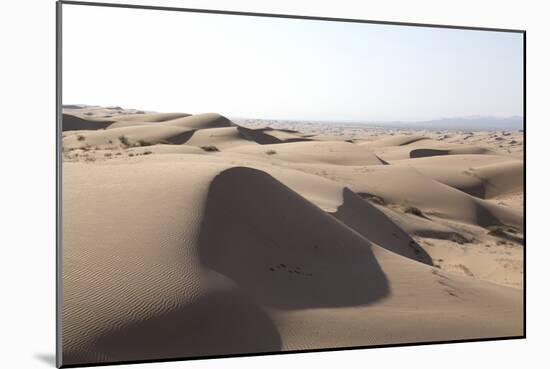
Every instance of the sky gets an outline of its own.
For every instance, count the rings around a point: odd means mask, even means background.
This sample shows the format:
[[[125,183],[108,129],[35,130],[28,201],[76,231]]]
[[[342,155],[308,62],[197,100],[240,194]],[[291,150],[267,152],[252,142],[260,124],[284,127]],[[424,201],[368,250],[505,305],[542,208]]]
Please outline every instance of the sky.
[[[513,33],[321,21],[80,6],[65,4],[63,8],[63,103],[113,106],[165,112],[174,111],[191,113],[216,112],[230,117],[301,120],[378,121],[418,121],[460,116],[521,116],[523,112],[523,34]]]

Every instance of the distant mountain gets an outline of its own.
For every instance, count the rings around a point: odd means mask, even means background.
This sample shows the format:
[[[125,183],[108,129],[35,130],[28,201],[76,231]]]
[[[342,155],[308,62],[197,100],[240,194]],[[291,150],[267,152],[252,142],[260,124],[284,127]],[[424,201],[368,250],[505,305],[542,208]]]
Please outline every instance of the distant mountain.
[[[470,116],[466,117],[460,117],[436,119],[437,120],[422,121],[406,123],[402,122],[395,122],[400,126],[404,126],[434,129],[450,129],[473,130],[519,130],[523,129],[524,125],[523,117],[517,116],[504,117],[482,116]]]

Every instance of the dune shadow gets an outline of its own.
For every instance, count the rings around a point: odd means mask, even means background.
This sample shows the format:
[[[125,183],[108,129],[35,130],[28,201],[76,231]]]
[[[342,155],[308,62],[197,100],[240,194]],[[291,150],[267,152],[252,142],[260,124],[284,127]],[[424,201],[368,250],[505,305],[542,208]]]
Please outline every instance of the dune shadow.
[[[441,156],[448,155],[450,154],[450,150],[438,149],[412,149],[409,154],[410,158],[419,158],[437,156]]]
[[[480,199],[486,199],[487,197],[486,192],[487,194],[487,184],[483,182],[479,182],[481,183],[476,183],[468,186],[458,187],[452,187],[459,190],[474,197],[476,197]]]
[[[207,267],[227,276],[262,305],[283,309],[292,309],[347,306],[367,304],[387,296],[389,289],[388,281],[372,252],[370,242],[332,216],[326,213],[265,172],[243,167],[235,167],[220,173],[212,182],[209,190],[199,237],[200,260]]]
[[[375,159],[378,159],[382,165],[390,165],[390,163],[386,161],[377,155],[373,155],[377,158]]]
[[[283,143],[280,139],[265,133],[265,129],[252,129],[239,126],[237,128],[240,137],[247,140],[255,142],[262,145],[270,144],[274,144]]]
[[[360,197],[348,188],[344,188],[343,193],[343,203],[332,215],[369,240],[388,250],[398,254],[429,265],[433,265],[432,259],[426,251],[406,232],[389,218],[386,214]]]
[[[176,145],[187,143],[185,142],[189,141],[194,134],[196,130],[190,130],[177,135],[173,136],[166,140],[167,141],[171,144],[178,144]]]
[[[476,222],[475,223],[480,226],[486,228],[492,226],[499,226],[503,225],[502,221],[491,211],[479,203],[474,202]]]
[[[295,138],[290,138],[283,141],[282,143],[287,143],[304,142],[309,142],[314,141],[314,140],[307,138],[301,137],[297,137]]]
[[[237,290],[208,293],[194,302],[172,311],[141,321],[122,326],[98,337],[92,343],[93,349],[108,361],[143,360],[177,358],[189,356],[205,356],[244,353],[253,353],[279,351],[281,347],[281,339],[277,330],[267,314],[252,300]],[[68,353],[64,357],[65,364],[82,362],[82,358],[75,357]]]
[[[83,130],[95,130],[104,129],[113,123],[113,121],[101,120],[88,120],[72,115],[63,113],[62,118],[62,131]]]
[[[470,170],[464,170],[462,173],[475,179],[475,182],[466,186],[457,187],[453,187],[472,196],[482,199],[487,198],[487,188],[493,186],[488,179],[483,178],[478,175],[473,171],[469,169]]]
[[[262,145],[275,144],[287,143],[294,142],[299,142],[312,141],[311,139],[302,137],[289,138],[284,140],[282,140],[268,133],[275,130],[268,128],[253,129],[237,126],[240,137],[247,140],[255,142]],[[286,130],[276,130],[289,133],[293,133],[296,131]]]

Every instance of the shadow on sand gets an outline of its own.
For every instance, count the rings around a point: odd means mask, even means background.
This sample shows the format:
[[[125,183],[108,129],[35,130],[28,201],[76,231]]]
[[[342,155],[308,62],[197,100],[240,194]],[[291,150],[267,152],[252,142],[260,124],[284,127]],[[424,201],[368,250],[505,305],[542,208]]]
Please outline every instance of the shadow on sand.
[[[373,254],[368,241],[333,217],[317,207],[283,184],[263,171],[236,166],[221,173],[212,182],[209,191],[199,238],[201,260],[204,265],[228,277],[260,304],[280,309],[298,309],[360,305],[368,304],[386,296],[389,291],[388,282]]]

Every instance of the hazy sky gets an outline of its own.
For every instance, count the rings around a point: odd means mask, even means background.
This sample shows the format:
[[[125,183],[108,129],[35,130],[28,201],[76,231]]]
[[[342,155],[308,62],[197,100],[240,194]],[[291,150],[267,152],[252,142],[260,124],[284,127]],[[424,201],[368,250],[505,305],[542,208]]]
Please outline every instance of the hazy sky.
[[[63,5],[63,104],[119,105],[123,107],[159,111],[218,112],[227,116],[284,119],[389,121],[394,120],[410,121],[473,115],[509,116],[523,114],[523,43],[521,34],[510,33],[300,20]]]

